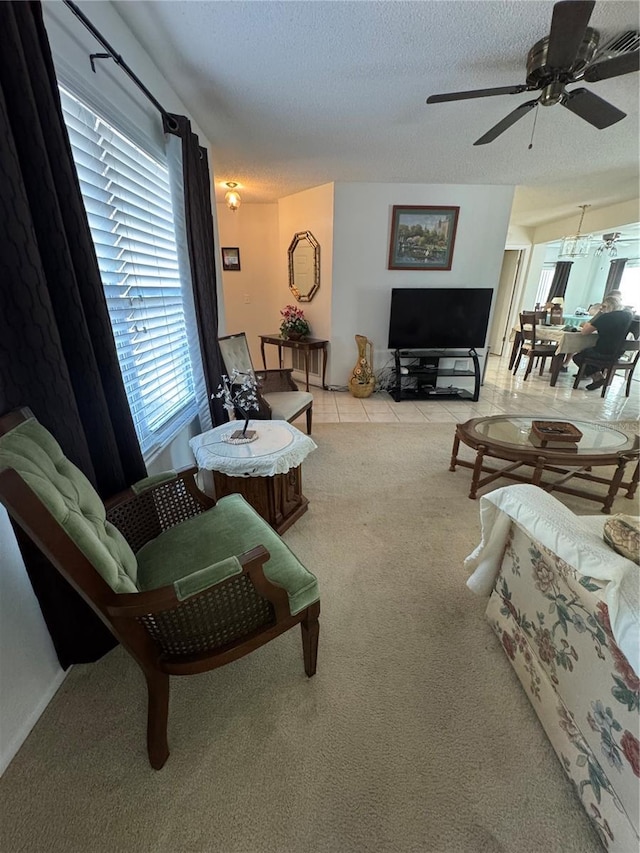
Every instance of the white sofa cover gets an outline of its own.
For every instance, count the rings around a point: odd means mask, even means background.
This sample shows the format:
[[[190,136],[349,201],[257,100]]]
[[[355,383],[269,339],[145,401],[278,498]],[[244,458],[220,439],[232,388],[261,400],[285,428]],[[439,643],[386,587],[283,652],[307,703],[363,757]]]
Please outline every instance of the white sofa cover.
[[[637,659],[640,649],[638,598],[640,567],[615,552],[601,539],[605,516],[578,517],[548,493],[528,484],[503,488],[481,497],[482,542],[465,563],[474,571],[467,584],[475,592],[489,596],[486,614],[605,848],[622,853],[638,850],[640,841],[640,681],[637,674]]]

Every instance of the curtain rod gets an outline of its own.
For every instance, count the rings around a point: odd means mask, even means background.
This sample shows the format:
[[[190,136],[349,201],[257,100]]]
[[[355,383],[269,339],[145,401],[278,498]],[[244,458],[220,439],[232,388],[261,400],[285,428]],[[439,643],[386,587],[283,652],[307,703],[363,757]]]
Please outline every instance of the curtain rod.
[[[159,102],[146,87],[123,59],[72,0],[63,0],[63,2],[105,49],[108,53],[102,54],[89,54],[92,67],[95,73],[94,58],[112,58],[115,62],[129,77],[161,114],[170,130],[177,131],[178,125],[174,118],[165,110]]]

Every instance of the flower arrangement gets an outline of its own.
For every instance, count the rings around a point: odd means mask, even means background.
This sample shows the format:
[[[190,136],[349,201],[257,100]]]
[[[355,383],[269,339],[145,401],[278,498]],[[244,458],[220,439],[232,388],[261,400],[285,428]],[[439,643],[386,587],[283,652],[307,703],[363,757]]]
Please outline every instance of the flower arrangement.
[[[222,375],[222,382],[218,387],[218,391],[211,396],[221,399],[230,419],[238,412],[245,422],[241,435],[246,435],[251,410],[259,411],[257,392],[257,386],[254,376],[248,373],[243,373],[237,370],[233,370],[231,376]]]
[[[310,334],[310,325],[304,316],[304,312],[296,306],[292,305],[287,305],[280,313],[283,318],[280,325],[280,332],[283,338],[290,338],[303,337]]]

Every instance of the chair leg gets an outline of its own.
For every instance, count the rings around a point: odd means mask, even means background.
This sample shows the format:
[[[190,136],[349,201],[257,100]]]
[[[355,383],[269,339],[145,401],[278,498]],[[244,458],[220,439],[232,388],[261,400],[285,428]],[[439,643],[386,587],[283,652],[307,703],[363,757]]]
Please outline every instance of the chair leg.
[[[577,389],[579,387],[579,383],[583,377],[584,371],[586,366],[585,362],[579,366],[579,368],[573,385],[573,389]]]
[[[604,398],[608,389],[612,382],[615,372],[614,368],[609,368],[605,370],[605,381],[602,387],[601,397]]]
[[[312,408],[310,407],[306,412],[306,420],[307,434],[311,436],[312,426]]]
[[[513,368],[513,373],[514,375],[517,371],[519,367],[522,355],[521,350],[520,350],[517,355]]]
[[[169,756],[169,750],[167,736],[167,731],[170,681],[168,675],[154,670],[149,670],[144,672],[147,684],[148,696],[147,743],[149,760],[152,767],[157,770],[161,769]]]
[[[625,396],[629,398],[630,392],[631,384],[633,376],[633,369],[627,371],[628,375],[627,382],[626,380]]]
[[[546,357],[541,357],[540,362],[540,366],[539,375],[541,376],[543,375],[546,364]]]
[[[529,356],[528,359],[527,366],[525,372],[524,378],[523,378],[525,381],[528,377],[532,369],[534,363],[534,359],[533,356]]]
[[[319,622],[320,604],[316,603],[307,608],[304,618],[301,623],[301,629],[305,672],[308,677],[312,677],[316,671],[319,631]]]

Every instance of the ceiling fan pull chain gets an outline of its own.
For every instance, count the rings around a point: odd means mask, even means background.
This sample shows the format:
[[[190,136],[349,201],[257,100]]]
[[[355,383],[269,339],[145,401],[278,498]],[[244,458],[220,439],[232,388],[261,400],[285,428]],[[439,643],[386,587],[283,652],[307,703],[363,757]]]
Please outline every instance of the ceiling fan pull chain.
[[[528,150],[531,150],[533,147],[533,141],[536,125],[539,105],[537,102],[534,112],[534,117],[531,138],[531,140],[528,146]]]

